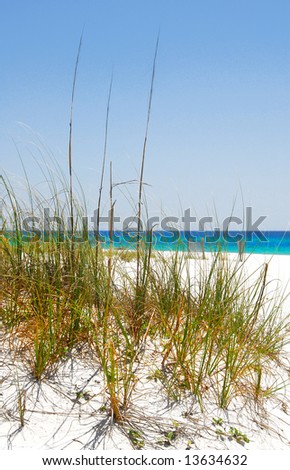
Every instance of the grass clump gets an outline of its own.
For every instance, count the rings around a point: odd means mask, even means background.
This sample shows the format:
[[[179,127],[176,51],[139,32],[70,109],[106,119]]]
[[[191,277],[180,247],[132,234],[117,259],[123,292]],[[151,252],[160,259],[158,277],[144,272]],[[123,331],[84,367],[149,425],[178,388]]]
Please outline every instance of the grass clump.
[[[54,370],[59,362],[66,357],[75,345],[89,343],[103,371],[112,413],[116,421],[122,420],[129,405],[136,381],[136,371],[144,358],[144,345],[149,341],[159,345],[160,353],[154,374],[162,383],[171,399],[180,399],[187,389],[197,398],[201,406],[209,394],[221,408],[227,408],[234,397],[245,396],[257,401],[271,395],[275,389],[275,369],[280,363],[284,346],[289,340],[289,319],[281,316],[281,302],[269,301],[266,295],[268,264],[264,266],[255,280],[247,278],[242,263],[232,263],[220,252],[211,255],[211,259],[196,261],[200,268],[194,274],[190,270],[190,260],[178,252],[168,256],[156,254],[152,260],[151,247],[139,245],[138,272],[127,274],[125,261],[137,260],[136,252],[121,250],[110,250],[109,255],[100,245],[97,260],[94,247],[87,240],[74,246],[74,262],[71,264],[71,239],[61,241],[50,235],[46,241],[26,242],[27,235],[19,230],[23,215],[19,201],[6,182],[3,187],[9,194],[6,213],[12,214],[12,220],[6,220],[1,237],[1,320],[4,328],[15,337],[18,350],[23,351],[33,377],[38,380]],[[13,225],[13,235],[4,228]],[[75,220],[82,218],[75,208]]]
[[[286,386],[284,381],[277,382],[277,370],[284,371],[283,355],[290,338],[289,315],[282,315],[283,299],[271,291],[268,281],[268,264],[264,264],[259,273],[248,276],[244,248],[241,244],[236,262],[219,251],[205,254],[205,239],[201,241],[202,260],[183,252],[162,253],[152,252],[152,230],[142,239],[141,221],[144,209],[144,173],[158,44],[157,39],[152,72],[147,116],[134,216],[138,218],[134,251],[114,245],[113,217],[115,208],[113,188],[125,182],[114,184],[112,166],[110,162],[110,221],[109,250],[102,245],[100,234],[100,219],[107,154],[108,129],[112,82],[108,93],[104,145],[99,193],[97,200],[97,217],[92,239],[86,221],[86,202],[74,194],[72,141],[73,107],[77,72],[82,39],[81,37],[74,73],[69,126],[69,177],[67,181],[59,167],[40,166],[48,194],[43,195],[32,187],[22,161],[27,191],[22,199],[5,174],[0,175],[1,214],[0,249],[0,327],[9,340],[16,359],[24,365],[32,379],[41,382],[54,374],[62,362],[76,351],[89,350],[97,369],[101,370],[104,383],[104,404],[98,410],[111,416],[113,422],[127,425],[127,436],[135,448],[141,449],[145,444],[144,435],[130,425],[130,411],[135,403],[137,386],[143,371],[148,381],[154,380],[170,402],[181,401],[188,396],[203,409],[207,402],[214,403],[222,409],[228,409],[234,400],[252,401],[255,405],[264,401]],[[217,434],[244,444],[249,442],[247,436],[234,427],[225,428],[220,418],[213,421]],[[21,428],[25,423],[27,393],[18,388],[18,409]],[[171,446],[180,435],[177,423],[162,435],[162,445]],[[76,401],[90,401],[91,394],[82,390],[76,393]]]
[[[9,193],[5,214],[12,214],[12,220],[6,220],[1,235],[1,286],[0,311],[2,327],[12,339],[11,344],[22,357],[34,378],[39,381],[55,371],[58,364],[68,356],[74,347],[89,344],[97,363],[103,370],[110,412],[116,422],[123,422],[131,405],[139,371],[146,366],[146,344],[155,345],[158,351],[152,377],[159,381],[171,400],[179,400],[189,391],[202,406],[207,399],[213,400],[222,408],[227,408],[237,396],[262,402],[284,384],[277,385],[275,374],[276,368],[281,366],[284,347],[289,340],[289,318],[281,315],[281,301],[268,298],[267,263],[256,278],[249,278],[244,269],[244,263],[231,262],[220,252],[209,255],[207,260],[189,260],[184,254],[177,252],[170,255],[152,254],[150,246],[140,244],[138,267],[136,252],[112,249],[108,252],[99,246],[97,260],[94,247],[88,240],[74,245],[74,260],[71,264],[71,240],[63,232],[60,239],[51,235],[44,241],[26,242],[27,234],[18,229],[27,207],[22,209],[14,193]],[[74,211],[76,221],[82,219],[76,207]],[[129,274],[125,263],[119,261],[132,261]],[[3,189],[10,191],[11,186],[6,182]],[[14,232],[6,229],[10,223]],[[60,201],[55,209],[60,210]]]
[[[220,252],[214,255],[207,273],[204,269],[195,280],[189,276],[184,278],[181,273],[183,260],[177,261],[177,256],[168,264],[164,263],[159,273],[154,273],[152,293],[155,301],[155,307],[158,312],[164,347],[163,352],[162,368],[166,373],[167,387],[174,396],[181,397],[184,389],[191,391],[198,399],[200,403],[211,393],[221,408],[227,408],[233,398],[239,396],[251,396],[257,399],[266,391],[261,386],[261,376],[267,373],[267,381],[275,382],[275,370],[280,361],[280,355],[285,345],[289,340],[289,319],[281,316],[281,303],[270,302],[265,295],[267,284],[267,265],[265,265],[255,282],[246,278],[244,271],[240,265],[228,263]]]
[[[176,251],[171,254],[152,252],[152,243],[139,242],[137,251],[115,248],[110,230],[111,246],[107,251],[99,241],[96,255],[96,245],[89,240],[87,227],[83,228],[83,206],[74,199],[61,178],[54,182],[50,173],[46,176],[52,193],[48,199],[28,189],[28,203],[23,202],[17,197],[15,189],[7,179],[1,176],[2,212],[2,227],[0,243],[0,313],[1,327],[10,340],[11,347],[26,366],[34,379],[40,381],[53,374],[74,349],[88,344],[97,367],[101,366],[105,386],[106,408],[115,422],[122,423],[129,419],[129,410],[134,404],[134,394],[141,370],[148,371],[147,378],[157,381],[170,400],[181,400],[189,393],[202,409],[208,400],[226,410],[232,401],[240,398],[261,403],[286,385],[282,382],[277,384],[276,370],[282,367],[285,347],[289,340],[289,315],[282,316],[282,300],[271,290],[267,279],[268,265],[263,266],[259,274],[247,275],[246,261],[233,261],[222,252],[209,253],[206,259],[189,259],[186,253]],[[47,199],[52,201],[50,209],[56,228],[45,232],[37,208],[47,207]],[[38,230],[44,237],[39,238],[34,226],[28,234],[21,226],[28,213],[39,219]],[[72,212],[73,212],[74,231],[55,222]],[[154,371],[149,371],[147,349],[154,350]],[[21,396],[19,403],[20,410],[25,410],[24,400]],[[82,242],[75,243],[81,229],[83,234]],[[240,437],[236,433],[232,435],[236,440]],[[110,195],[111,207],[115,206]]]

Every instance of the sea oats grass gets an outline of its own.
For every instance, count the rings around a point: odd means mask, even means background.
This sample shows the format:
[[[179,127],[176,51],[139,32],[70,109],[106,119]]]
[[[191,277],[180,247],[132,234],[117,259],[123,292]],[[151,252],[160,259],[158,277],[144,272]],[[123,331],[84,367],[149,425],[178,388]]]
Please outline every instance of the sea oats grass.
[[[268,264],[263,265],[260,272],[249,276],[246,271],[247,260],[234,262],[223,252],[208,253],[206,260],[198,258],[192,259],[182,252],[153,253],[150,238],[139,244],[139,256],[135,250],[116,249],[112,242],[107,250],[100,245],[97,259],[94,244],[85,237],[83,242],[75,243],[69,231],[59,229],[46,233],[44,239],[30,239],[28,233],[20,229],[22,221],[34,208],[43,206],[48,199],[53,200],[53,216],[69,212],[68,198],[60,199],[54,193],[48,198],[31,192],[28,199],[31,204],[18,201],[15,188],[3,176],[1,193],[6,193],[0,246],[1,260],[0,272],[1,276],[0,311],[2,327],[10,338],[11,347],[35,380],[42,381],[54,374],[59,364],[69,356],[75,347],[90,347],[96,362],[96,369],[100,365],[106,386],[106,395],[112,416],[117,423],[126,421],[129,411],[134,405],[133,397],[139,373],[148,367],[145,351],[148,344],[156,346],[156,360],[153,372],[170,400],[182,400],[186,393],[191,393],[203,409],[205,402],[209,399],[225,410],[237,396],[261,403],[286,386],[285,377],[277,378],[276,372],[284,363],[284,350],[289,341],[289,316],[282,314],[283,300],[268,284]],[[84,210],[74,197],[74,222],[81,223]],[[62,194],[70,194],[63,181]],[[49,186],[55,189],[59,183],[55,182]],[[71,263],[72,243],[74,256]],[[78,235],[77,226],[74,235]]]
[[[73,111],[77,72],[82,41],[81,37],[74,72],[69,125],[68,180],[53,157],[47,163],[45,150],[40,151],[41,163],[36,162],[42,174],[44,194],[31,185],[24,163],[20,157],[25,176],[25,195],[20,196],[16,186],[4,172],[0,177],[1,217],[0,249],[0,324],[14,354],[32,379],[40,383],[55,375],[60,365],[76,350],[90,350],[97,370],[101,369],[106,407],[115,423],[129,423],[135,403],[134,393],[144,371],[149,379],[159,383],[169,402],[183,401],[188,395],[203,408],[208,401],[225,410],[238,398],[260,404],[286,387],[285,349],[290,339],[289,313],[283,311],[283,296],[271,289],[268,280],[268,263],[262,266],[259,273],[247,274],[248,258],[240,247],[236,260],[220,251],[205,254],[205,239],[201,243],[201,255],[177,251],[163,253],[152,250],[153,230],[144,235],[141,220],[145,212],[144,174],[158,45],[157,39],[152,71],[146,125],[140,165],[137,200],[133,207],[138,226],[132,250],[115,245],[113,238],[115,205],[113,188],[129,182],[114,183],[112,161],[110,165],[110,189],[109,200],[110,218],[109,243],[102,245],[100,234],[100,219],[107,154],[108,127],[112,85],[111,80],[107,102],[105,132],[100,184],[97,194],[97,218],[92,238],[86,223],[87,210],[82,188],[77,192],[73,170]],[[27,395],[20,390],[18,398],[19,419],[23,428]],[[129,437],[136,447],[143,445],[137,430],[130,427]],[[166,439],[171,442],[174,435],[171,430]],[[148,350],[154,351],[149,359]],[[277,379],[277,369],[282,373]]]

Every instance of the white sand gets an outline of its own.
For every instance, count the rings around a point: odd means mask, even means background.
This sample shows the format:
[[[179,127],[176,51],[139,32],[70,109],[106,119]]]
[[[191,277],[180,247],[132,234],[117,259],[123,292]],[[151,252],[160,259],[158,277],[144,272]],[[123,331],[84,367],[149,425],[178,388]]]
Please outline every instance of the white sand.
[[[129,449],[133,447],[127,436],[130,427],[144,433],[145,448],[169,449],[242,449],[242,445],[228,436],[218,437],[212,419],[221,417],[224,421],[222,427],[227,434],[231,426],[246,434],[251,442],[243,444],[245,449],[289,449],[290,437],[290,393],[289,386],[259,407],[244,400],[233,401],[227,411],[222,411],[212,404],[210,393],[203,414],[194,396],[186,395],[181,403],[175,402],[169,403],[159,381],[149,377],[153,370],[157,358],[153,347],[147,349],[148,365],[145,369],[135,372],[138,379],[132,398],[132,406],[128,413],[130,425],[122,427],[114,424],[104,408],[107,399],[102,374],[86,351],[75,351],[72,357],[59,367],[56,374],[50,379],[46,379],[40,384],[31,382],[28,371],[11,354],[8,343],[1,337],[0,342],[1,361],[0,368],[0,449],[124,449]],[[268,278],[273,281],[268,287],[269,293],[274,291],[278,285],[287,292],[287,285],[290,279],[290,256],[276,256],[251,255],[246,265],[250,274],[270,260]],[[23,390],[22,401],[25,405],[25,426],[20,428],[18,398]],[[284,314],[290,313],[290,298],[284,304]],[[196,261],[191,260],[191,271],[193,275],[197,267]],[[175,433],[170,443],[166,436],[171,431]],[[237,259],[237,255],[229,255],[234,263]],[[207,260],[199,263],[207,264]]]

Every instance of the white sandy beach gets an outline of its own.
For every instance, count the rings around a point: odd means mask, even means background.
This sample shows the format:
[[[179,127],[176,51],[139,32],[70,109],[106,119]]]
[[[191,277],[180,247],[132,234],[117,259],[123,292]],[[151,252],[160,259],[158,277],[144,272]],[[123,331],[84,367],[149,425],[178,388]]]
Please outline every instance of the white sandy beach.
[[[121,426],[113,423],[105,408],[106,396],[102,374],[88,351],[76,350],[67,361],[59,366],[54,376],[45,380],[41,383],[32,382],[28,372],[20,361],[13,356],[9,348],[9,342],[3,335],[0,339],[1,360],[0,377],[0,449],[65,449],[69,450],[92,449],[132,449],[133,445],[127,435],[132,429],[144,435],[144,449],[243,449],[290,449],[290,392],[289,383],[261,405],[248,403],[246,398],[232,401],[228,410],[222,411],[212,402],[210,391],[202,412],[194,396],[186,394],[181,402],[169,402],[158,380],[152,375],[158,355],[153,345],[146,345],[147,367],[136,371],[137,382],[132,399],[132,406],[128,413],[128,424]],[[265,263],[269,263],[268,278],[269,282],[268,291],[271,296],[277,287],[286,294],[290,289],[290,256],[251,255],[246,264],[249,273],[253,273]],[[239,442],[230,435],[229,428],[235,428],[246,435],[250,442]],[[19,392],[25,405],[24,426],[20,427],[19,414]],[[217,435],[213,419],[222,419],[223,435]],[[277,371],[277,382],[289,380],[290,363],[287,374]],[[290,311],[290,297],[284,301],[283,312],[286,316]],[[192,276],[197,268],[197,261],[190,260]],[[229,255],[232,261],[236,263],[237,255]],[[202,264],[206,265],[208,261],[199,261],[198,265]],[[285,355],[285,361],[289,362],[289,356]]]

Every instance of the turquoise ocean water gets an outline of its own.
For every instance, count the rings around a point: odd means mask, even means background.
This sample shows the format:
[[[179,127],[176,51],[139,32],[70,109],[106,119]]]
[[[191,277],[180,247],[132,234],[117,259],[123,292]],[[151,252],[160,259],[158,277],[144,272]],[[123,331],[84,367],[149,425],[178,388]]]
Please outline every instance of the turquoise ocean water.
[[[256,233],[254,232],[231,231],[227,232],[214,232],[210,231],[204,232],[194,232],[172,231],[168,232],[162,231],[154,231],[152,234],[148,233],[142,233],[142,241],[147,244],[152,243],[152,248],[156,250],[165,251],[173,250],[197,252],[204,250],[205,252],[218,251],[218,250],[236,253],[241,249],[246,253],[267,254],[285,254],[290,255],[290,231],[265,231]],[[137,240],[136,232],[121,232],[115,231],[113,243],[116,248],[124,248],[135,249]],[[109,246],[110,238],[108,232],[102,232],[104,247]]]
[[[227,252],[238,253],[239,249],[247,253],[279,255],[290,255],[290,231],[274,231],[252,232],[239,231],[219,232],[208,231],[204,232],[198,231],[187,232],[174,230],[166,231],[141,232],[141,242],[148,247],[151,243],[153,249],[161,251],[173,251],[171,250],[198,252],[203,251],[208,252],[212,252],[220,250]],[[117,249],[135,249],[137,242],[137,233],[133,231],[124,232],[120,231],[114,231],[113,238],[113,246]],[[74,236],[75,243],[82,243],[89,240],[93,246],[96,239],[93,231],[91,231],[84,235],[78,232]],[[108,231],[101,231],[99,236],[103,247],[107,249],[110,245],[110,236]],[[66,237],[71,238],[69,234],[61,235],[54,233],[50,235],[62,242]],[[33,243],[31,236],[25,231],[22,238],[25,243]],[[12,231],[5,234],[10,240],[12,244],[15,239],[15,235]],[[41,239],[44,243],[48,238],[48,234],[42,234]]]

